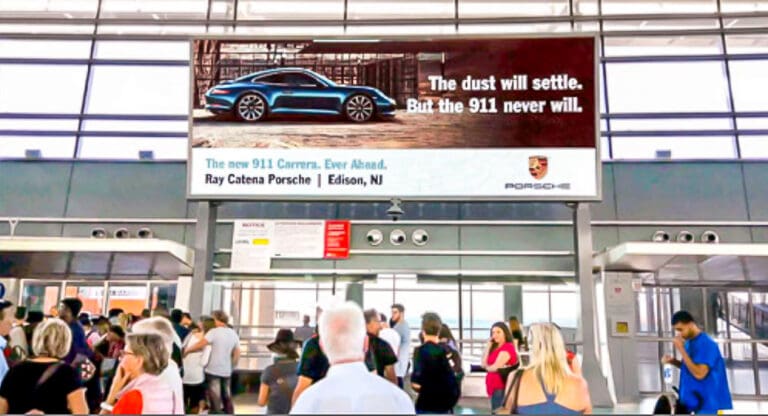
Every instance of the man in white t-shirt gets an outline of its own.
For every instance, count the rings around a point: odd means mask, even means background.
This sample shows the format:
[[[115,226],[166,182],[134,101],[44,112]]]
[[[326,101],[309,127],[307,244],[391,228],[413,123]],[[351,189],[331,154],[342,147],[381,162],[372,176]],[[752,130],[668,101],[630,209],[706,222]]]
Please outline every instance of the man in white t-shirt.
[[[176,335],[171,323],[168,319],[161,317],[153,317],[138,321],[131,328],[132,333],[159,333],[164,339],[168,353],[168,364],[160,376],[173,391],[173,402],[174,414],[184,414],[184,407],[183,384],[178,365],[171,358]]]
[[[363,313],[359,306],[351,301],[325,311],[319,321],[319,336],[321,347],[331,365],[326,376],[305,390],[296,400],[290,414],[416,414],[412,400],[406,393],[383,378],[368,371],[365,362],[365,352],[366,326]]]
[[[400,336],[397,331],[389,327],[389,324],[386,317],[383,313],[380,313],[380,317],[381,329],[379,332],[378,337],[382,339],[388,343],[393,350],[395,356],[398,356],[401,341]]]
[[[217,327],[207,332],[202,340],[186,349],[185,354],[201,350],[209,344],[211,348],[210,355],[205,370],[211,409],[211,413],[221,413],[234,414],[231,391],[231,376],[240,356],[239,338],[236,332],[228,326],[228,316],[221,309],[211,313]]]

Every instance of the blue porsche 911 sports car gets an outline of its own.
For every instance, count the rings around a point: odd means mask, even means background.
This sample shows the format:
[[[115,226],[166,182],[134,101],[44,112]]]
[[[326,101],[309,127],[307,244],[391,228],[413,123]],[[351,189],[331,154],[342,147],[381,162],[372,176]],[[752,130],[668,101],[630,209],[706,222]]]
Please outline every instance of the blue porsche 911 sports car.
[[[303,68],[280,68],[261,71],[219,84],[207,91],[205,95],[206,109],[216,114],[231,113],[239,120],[253,122],[265,119],[268,115],[341,115],[354,122],[365,122],[377,117],[394,117],[396,102],[377,89],[365,86],[348,86],[338,85],[329,79],[317,73]]]

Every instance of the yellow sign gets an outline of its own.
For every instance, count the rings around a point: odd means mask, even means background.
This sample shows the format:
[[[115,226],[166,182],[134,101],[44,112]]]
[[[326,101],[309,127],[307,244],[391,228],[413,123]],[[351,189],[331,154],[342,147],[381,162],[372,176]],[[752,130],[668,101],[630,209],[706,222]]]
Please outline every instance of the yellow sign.
[[[253,239],[252,241],[252,245],[262,245],[264,246],[269,245],[269,239],[263,238],[259,238],[261,239]]]

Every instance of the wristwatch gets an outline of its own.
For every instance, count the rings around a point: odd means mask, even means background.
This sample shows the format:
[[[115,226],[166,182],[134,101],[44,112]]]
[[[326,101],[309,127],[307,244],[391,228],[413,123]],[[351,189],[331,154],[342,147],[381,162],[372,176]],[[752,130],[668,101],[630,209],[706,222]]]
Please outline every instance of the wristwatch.
[[[114,406],[105,401],[100,404],[100,407],[101,409],[111,413],[112,411],[113,413]]]

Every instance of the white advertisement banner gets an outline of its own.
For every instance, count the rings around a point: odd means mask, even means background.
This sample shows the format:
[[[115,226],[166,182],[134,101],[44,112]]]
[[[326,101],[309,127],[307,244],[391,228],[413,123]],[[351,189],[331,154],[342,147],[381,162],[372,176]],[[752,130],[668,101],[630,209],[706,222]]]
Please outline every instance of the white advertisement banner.
[[[248,197],[281,198],[323,197],[352,199],[378,197],[427,198],[455,198],[468,197],[506,199],[527,198],[555,198],[576,199],[597,194],[597,171],[593,168],[597,150],[588,148],[457,149],[219,149],[193,148],[190,162],[196,167],[190,171],[190,195],[198,197],[217,197],[237,195]]]

